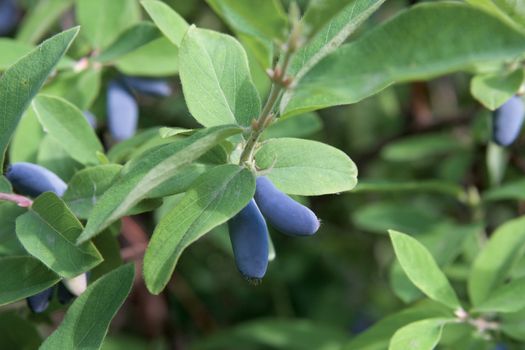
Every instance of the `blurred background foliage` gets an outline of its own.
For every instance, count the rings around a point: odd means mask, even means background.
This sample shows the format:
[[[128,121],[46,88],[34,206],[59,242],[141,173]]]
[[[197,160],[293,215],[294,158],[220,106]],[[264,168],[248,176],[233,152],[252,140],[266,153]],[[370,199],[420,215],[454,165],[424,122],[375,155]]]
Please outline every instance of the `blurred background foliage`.
[[[465,297],[464,281],[477,247],[477,219],[482,215],[489,230],[524,211],[525,184],[517,182],[525,168],[525,138],[521,138],[510,148],[509,156],[497,158],[506,165],[502,182],[513,184],[515,188],[495,190],[492,185],[499,182],[487,162],[487,145],[490,138],[490,113],[473,100],[469,92],[469,75],[456,74],[433,80],[393,86],[355,105],[332,108],[293,118],[270,132],[276,135],[305,137],[327,143],[343,150],[358,164],[360,184],[353,192],[310,198],[310,206],[322,220],[321,230],[313,237],[297,240],[271,231],[276,255],[262,284],[254,288],[241,278],[232,261],[230,245],[225,227],[219,228],[186,251],[166,292],[160,296],[149,295],[140,281],[113,323],[103,349],[307,349],[326,350],[337,349],[379,320],[422,298],[395,262],[386,229],[394,229],[414,235],[430,249],[461,296]],[[158,53],[158,63],[145,62],[139,52],[131,53],[116,66],[119,71],[131,75],[160,76],[168,79],[173,89],[172,96],[161,100],[139,95],[140,130],[155,126],[199,127],[186,108],[172,53],[154,42],[144,49]],[[70,9],[50,11],[43,8],[56,0],[19,0],[19,11],[22,27],[14,28],[7,36],[36,35],[30,40],[35,42],[74,23],[73,13]],[[201,27],[232,33],[203,0],[165,0],[188,21]],[[129,233],[122,241],[121,254],[130,253],[126,249],[149,234],[160,212],[179,200],[175,195],[154,213],[139,215],[123,223],[122,230]],[[56,149],[44,142],[38,146],[38,161],[68,179],[73,173],[63,169],[65,155],[56,154]],[[410,5],[409,1],[389,0],[365,24],[353,38]],[[4,337],[8,337],[13,324],[22,323],[17,329],[22,330],[26,321],[16,316],[16,305],[0,308],[0,349]],[[29,320],[39,321],[40,331],[46,332],[61,317],[59,312],[48,315],[28,315]],[[96,95],[91,109],[104,125],[105,93]],[[74,43],[68,55],[77,60],[87,54],[82,34]],[[267,92],[269,82],[260,68],[251,62],[258,89]],[[19,31],[30,19],[29,15],[42,10],[41,18],[32,30]],[[70,87],[65,79],[47,88],[62,92]],[[118,72],[112,69],[104,71],[101,86]],[[525,276],[525,258],[515,268],[515,274]],[[52,23],[39,32],[38,26],[47,21]],[[498,338],[482,346],[494,346]],[[297,2],[304,8],[307,0]]]

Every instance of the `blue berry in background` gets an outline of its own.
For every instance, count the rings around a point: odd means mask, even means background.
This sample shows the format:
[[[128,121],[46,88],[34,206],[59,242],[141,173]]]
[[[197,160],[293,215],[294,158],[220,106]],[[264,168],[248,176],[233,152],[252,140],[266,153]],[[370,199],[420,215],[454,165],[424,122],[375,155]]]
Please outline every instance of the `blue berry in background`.
[[[495,350],[508,350],[508,348],[505,344],[499,343],[499,345],[498,343],[494,349]]]
[[[30,297],[26,298],[27,305],[33,313],[41,313],[45,311],[48,307],[53,294],[54,287],[52,287]]]
[[[10,33],[14,28],[17,25],[19,17],[18,10],[16,5],[15,0],[0,0],[0,36],[4,36]]]
[[[66,183],[55,174],[42,166],[30,163],[21,162],[12,164],[8,167],[5,175],[12,185],[16,192],[25,195],[35,197],[39,196],[42,192],[53,192],[59,196],[63,195],[67,187]]]
[[[237,268],[246,279],[256,284],[260,281],[265,274],[268,264],[269,247],[268,236],[268,231],[266,223],[253,198],[244,209],[228,221],[229,233],[234,255]]]
[[[73,294],[60,282],[58,285],[57,290],[57,295],[59,303],[63,305],[68,304],[71,300],[75,298],[75,295]]]
[[[129,89],[121,82],[113,79],[109,84],[107,92],[107,109],[108,125],[111,136],[117,141],[122,141],[131,138],[136,132],[138,120],[138,106],[134,97]]]
[[[523,100],[518,96],[514,96],[506,102],[493,113],[493,141],[502,146],[508,146],[514,142],[519,135],[525,116],[525,108]]]
[[[310,209],[294,200],[290,197],[276,188],[270,180],[265,175],[257,178],[256,190],[254,198],[260,210],[267,221],[277,230],[285,234],[295,236],[306,236],[314,234],[319,229],[320,223],[317,217]]]
[[[139,93],[152,96],[159,97],[166,97],[171,95],[172,91],[170,86],[165,80],[161,79],[140,78],[136,77],[124,77],[123,80],[128,86],[135,90]]]
[[[84,111],[83,114],[85,118],[90,125],[93,129],[96,129],[97,125],[97,121],[95,116],[89,111]]]

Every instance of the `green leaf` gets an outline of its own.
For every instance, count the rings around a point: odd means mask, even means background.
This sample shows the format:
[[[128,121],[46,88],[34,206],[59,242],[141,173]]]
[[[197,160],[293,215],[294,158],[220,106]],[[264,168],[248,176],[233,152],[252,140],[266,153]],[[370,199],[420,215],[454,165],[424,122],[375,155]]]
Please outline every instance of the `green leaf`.
[[[470,69],[480,63],[500,63],[521,55],[525,50],[525,36],[510,26],[483,11],[461,3],[438,2],[418,5],[407,10],[353,42],[343,46],[323,59],[302,78],[294,90],[290,100],[281,105],[281,114],[293,114],[337,105],[355,103],[382,90],[393,83],[429,79],[441,75]],[[428,39],[432,32],[432,40]],[[489,36],[492,40],[486,40]]]
[[[2,277],[0,280],[0,305],[4,305],[36,294],[56,284],[61,278],[50,270],[38,260],[29,256],[21,256],[11,257],[13,256],[0,258],[0,273]]]
[[[65,203],[52,192],[45,192],[34,201],[30,211],[16,219],[16,235],[26,250],[59,275],[66,278],[75,277],[91,269],[102,261],[102,257],[90,241],[78,246],[74,244],[82,229],[82,225],[68,208]]]
[[[140,2],[146,11],[163,34],[175,45],[179,47],[186,32],[189,26],[187,22],[181,16],[165,3],[157,0],[145,0]]]
[[[501,329],[503,333],[514,339],[525,341],[525,308],[524,308],[515,313],[503,314],[501,316]]]
[[[515,180],[517,181],[508,182],[498,187],[494,187],[489,189],[483,193],[483,199],[486,201],[512,200],[525,201],[525,179]]]
[[[188,30],[182,42],[180,50],[180,75],[185,99],[189,109],[195,119],[204,126],[211,126],[235,123],[245,126],[250,125],[251,121],[257,118],[260,112],[260,99],[251,78],[246,54],[242,46],[233,37],[213,31],[196,28],[192,26]]]
[[[31,52],[35,47],[32,45],[26,43],[20,42],[10,38],[0,37],[0,52],[2,52],[2,55],[0,55],[0,71],[4,71],[24,56]],[[58,63],[56,69],[58,70],[65,69],[69,69],[73,68],[74,64],[73,60],[67,57],[63,57]]]
[[[40,349],[44,350],[67,349],[100,349],[103,341],[107,333],[110,322],[129,294],[133,283],[135,268],[133,262],[115,270],[102,277],[89,286],[86,291],[75,300],[68,310],[64,319],[58,328],[45,340]]]
[[[67,9],[71,7],[74,1],[75,0],[49,0],[45,1],[40,1],[35,4],[24,18],[21,27],[16,36],[17,40],[28,43],[35,43],[41,39],[51,28],[51,27]]]
[[[280,1],[276,0],[206,0],[207,2],[218,15],[236,32],[268,40],[278,39],[284,41],[287,33],[287,17]]]
[[[0,315],[0,348],[5,349],[13,349],[28,350],[37,349],[41,343],[42,339],[36,327],[36,324],[23,318],[15,311],[8,312],[2,312]]]
[[[382,149],[381,154],[382,157],[390,161],[403,162],[411,162],[421,160],[427,160],[431,157],[439,156],[454,151],[462,150],[465,147],[458,138],[450,133],[444,133],[440,132],[438,133],[411,136],[398,140],[387,145]]]
[[[309,35],[316,34],[313,38],[293,56],[288,72],[298,81],[313,67],[323,58],[338,48],[372,13],[376,11],[385,0],[332,0],[328,1],[322,0],[316,0],[311,2],[303,20],[312,30]],[[315,23],[307,23],[311,21],[319,21],[321,17],[325,18],[329,21],[320,28],[315,28]],[[286,92],[283,98],[283,106],[291,96],[289,92]],[[336,10],[333,13],[329,10]]]
[[[361,180],[353,191],[355,193],[369,193],[367,192],[376,193],[414,192],[433,193],[438,193],[451,196],[459,199],[464,195],[464,191],[462,187],[455,183],[441,180],[423,180],[415,182],[382,181],[370,180]]]
[[[323,123],[321,118],[315,113],[306,113],[304,114],[295,116],[292,118],[280,118],[263,132],[263,138],[265,139],[288,137],[307,137],[323,129]]]
[[[407,325],[398,330],[391,339],[388,350],[433,350],[437,345],[441,337],[444,325],[452,320],[443,318],[432,318],[414,322]]]
[[[197,178],[211,168],[211,165],[197,163],[193,163],[183,168],[174,175],[169,179],[148,193],[147,198],[160,198],[184,192],[192,185]]]
[[[352,218],[357,227],[370,232],[382,234],[386,234],[388,229],[394,229],[400,231],[410,232],[415,234],[424,233],[431,229],[442,221],[442,216],[431,208],[415,205],[407,206],[395,201],[384,201],[364,205],[352,212]]]
[[[114,163],[121,163],[131,158],[135,150],[141,148],[150,140],[159,134],[159,128],[150,128],[138,132],[132,137],[117,144],[110,149],[107,155],[109,160]]]
[[[16,218],[26,212],[25,208],[20,207],[14,203],[3,201],[0,204],[0,255],[26,255],[24,248],[21,245],[16,236],[15,224]],[[9,193],[13,191],[9,190],[4,188],[0,192]],[[10,186],[10,183],[6,181],[6,187]],[[0,178],[4,179],[6,178],[2,177]]]
[[[220,350],[273,349],[300,350],[332,350],[339,349],[339,345],[343,343],[348,337],[345,332],[331,325],[321,323],[308,320],[296,319],[285,319],[272,318],[245,322],[241,324],[213,334],[195,342],[192,346],[192,350]]]
[[[519,311],[520,309],[525,308],[525,298],[523,298],[523,292],[525,289],[525,278],[520,278],[512,281],[498,288],[492,292],[487,299],[474,308],[476,312],[496,312],[507,313]]]
[[[136,0],[76,0],[76,17],[82,29],[82,33],[91,43],[94,48],[98,49],[105,48],[115,40],[121,33],[140,20],[140,9]]]
[[[397,330],[410,323],[427,318],[440,317],[445,317],[449,315],[449,310],[444,308],[441,304],[434,303],[429,300],[425,301],[388,316],[380,320],[365,331],[350,341],[347,345],[343,347],[343,350],[387,350],[390,339]]]
[[[0,135],[0,166],[4,161],[5,151],[21,117],[33,98],[44,83],[48,76],[66,51],[78,32],[78,27],[62,32],[47,40],[21,59],[7,70],[0,78],[0,109],[2,112],[0,115],[0,124],[3,125]]]
[[[523,29],[525,26],[525,7],[521,1],[511,0],[466,0],[466,2],[470,4],[481,8],[496,15],[501,17],[502,19],[506,20],[515,25],[521,26]]]
[[[470,89],[472,95],[488,109],[490,110],[494,110],[502,105],[518,91],[524,79],[524,74],[522,69],[519,69],[506,74],[501,72],[476,75],[471,81]]]
[[[43,88],[42,93],[50,95],[59,96],[75,105],[81,110],[85,110],[89,109],[98,95],[100,90],[102,69],[93,67],[93,69],[87,69],[80,72],[71,71],[69,72],[63,72],[50,83]]]
[[[156,26],[149,22],[144,21],[136,24],[125,31],[106,49],[102,51],[100,55],[96,57],[96,60],[103,63],[115,60],[116,59],[143,46],[148,43],[160,37],[160,33]]]
[[[268,176],[279,189],[286,193],[300,195],[319,195],[349,191],[357,184],[357,167],[347,155],[338,149],[322,143],[314,141],[290,138],[281,138],[266,141],[257,153],[255,157],[258,167],[263,170],[268,169]]]
[[[449,282],[428,250],[420,243],[415,239],[405,234],[391,230],[389,232],[396,256],[401,266],[411,281],[424,293],[429,297],[453,309],[461,308],[461,306],[457,297]]]
[[[37,157],[37,164],[43,166],[57,175],[62,179],[67,182],[76,172],[84,167],[83,165],[77,162],[72,158],[69,155],[61,144],[54,138],[49,135],[45,135],[39,146]]]
[[[161,219],[154,232],[150,241],[144,257],[144,278],[149,291],[155,294],[159,294],[167,284],[183,251],[192,243],[215,227],[225,222],[240,211],[249,201],[253,196],[255,189],[255,176],[248,170],[232,164],[217,166],[198,178],[176,207]]]
[[[128,54],[118,58],[114,63],[118,70],[127,75],[155,77],[164,77],[167,75],[172,75],[177,73],[179,68],[178,59],[179,50],[175,46],[171,44],[167,38],[162,37],[151,42]]]
[[[476,258],[472,266],[468,281],[468,290],[471,302],[476,307],[486,300],[490,295],[505,279],[514,263],[520,256],[523,252],[522,248],[525,243],[525,217],[521,217],[507,222],[498,228]]]
[[[509,152],[505,147],[499,145],[494,142],[489,142],[487,146],[486,157],[486,164],[491,186],[499,186],[501,183],[506,172],[509,162],[510,157]]]
[[[223,126],[202,130],[183,140],[153,148],[145,152],[139,157],[129,162],[123,170],[118,180],[104,194],[90,215],[85,229],[77,242],[84,242],[94,236],[124,214],[142,199],[146,197],[150,191],[167,180],[182,168],[201,156],[221,141],[240,132],[240,128],[233,126]]]
[[[81,111],[74,105],[60,97],[39,94],[33,101],[33,108],[39,120],[47,132],[60,144],[72,158],[84,164],[98,164],[99,160],[97,156],[97,152],[103,153],[104,149],[97,136]]]
[[[11,163],[22,162],[28,162],[35,163],[37,160],[37,156],[40,144],[45,135],[39,122],[32,108],[28,108],[19,122],[14,134],[8,150],[9,152],[9,159]]]
[[[84,219],[88,217],[93,208],[100,199],[103,194],[110,186],[122,168],[122,166],[115,164],[107,164],[87,168],[79,171],[74,175],[68,184],[68,188],[64,194],[63,199],[74,214],[78,217]]]

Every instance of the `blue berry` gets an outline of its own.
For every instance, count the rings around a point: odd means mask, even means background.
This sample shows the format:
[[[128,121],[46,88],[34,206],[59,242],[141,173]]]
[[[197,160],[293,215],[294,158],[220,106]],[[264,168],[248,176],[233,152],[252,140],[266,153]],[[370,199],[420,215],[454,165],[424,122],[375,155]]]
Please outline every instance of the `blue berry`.
[[[320,223],[317,217],[310,209],[294,200],[290,197],[276,188],[270,180],[265,175],[257,178],[256,190],[254,198],[260,210],[267,221],[277,230],[285,234],[293,236],[306,236],[314,234],[319,229]]]
[[[27,298],[26,299],[27,304],[31,311],[35,313],[41,313],[45,311],[48,307],[53,294],[54,287],[51,287],[39,293]]]
[[[493,141],[502,146],[508,146],[514,142],[519,135],[525,116],[525,107],[522,99],[518,96],[514,96],[506,102],[493,113]]]
[[[9,34],[14,28],[17,25],[19,17],[18,10],[16,4],[14,0],[0,0],[0,37]]]
[[[172,91],[170,86],[165,80],[161,79],[155,79],[132,77],[124,77],[123,80],[130,87],[140,93],[147,95],[155,96],[164,97],[171,95]]]
[[[268,237],[268,230],[265,221],[254,200],[252,199],[245,208],[228,221],[229,234],[237,267],[243,276],[250,281],[256,284],[261,280],[265,273],[268,265],[269,246]]]
[[[113,138],[117,141],[122,141],[131,138],[135,133],[137,129],[138,117],[139,112],[137,103],[134,97],[128,88],[121,82],[113,79],[109,84],[107,92],[107,108],[108,124],[109,130]]]
[[[9,166],[5,175],[12,184],[15,190],[20,194],[35,197],[39,196],[42,192],[53,192],[59,196],[63,195],[67,187],[66,183],[55,174],[42,166],[30,163],[20,162],[12,164]]]

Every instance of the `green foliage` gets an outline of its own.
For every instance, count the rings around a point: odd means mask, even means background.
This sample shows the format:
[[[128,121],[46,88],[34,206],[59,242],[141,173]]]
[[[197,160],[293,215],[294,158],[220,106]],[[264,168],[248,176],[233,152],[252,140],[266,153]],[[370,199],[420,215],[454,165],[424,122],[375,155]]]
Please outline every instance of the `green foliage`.
[[[401,1],[367,0],[141,0],[22,0],[7,15],[0,4],[0,16],[20,22],[0,32],[0,114],[0,349],[166,349],[172,347],[202,349],[431,350],[494,349],[498,344],[516,350],[525,342],[525,233],[523,203],[525,197],[523,136],[510,147],[497,146],[491,137],[502,125],[492,122],[491,112],[524,90],[525,44],[525,7],[518,0],[436,1],[410,6]],[[265,176],[280,190],[312,209],[312,226],[320,227],[318,236],[296,239],[279,235],[271,224],[263,246],[244,244],[247,264],[269,265],[261,286],[254,288],[235,271],[239,250],[231,251],[227,223],[253,200],[258,176]],[[68,184],[63,197],[47,191],[45,180],[35,176],[23,179],[43,187],[33,196],[25,196],[9,166],[22,161],[45,166]],[[29,314],[23,300],[49,290],[53,297],[44,315]],[[120,142],[110,133],[134,116],[138,113],[136,134]],[[112,84],[122,84],[127,106],[108,108],[108,88]],[[86,290],[80,282],[74,302],[63,301],[65,287],[84,278],[90,276]],[[277,200],[264,214],[287,209]],[[118,311],[109,339],[105,335]]]

